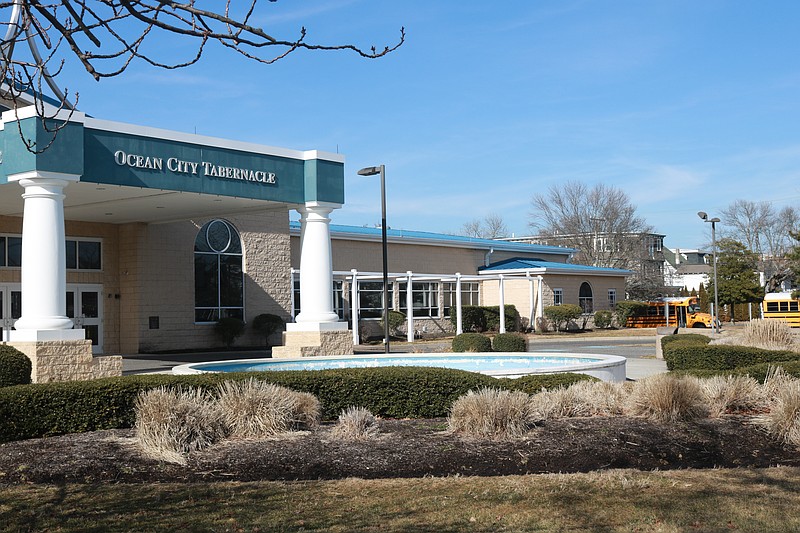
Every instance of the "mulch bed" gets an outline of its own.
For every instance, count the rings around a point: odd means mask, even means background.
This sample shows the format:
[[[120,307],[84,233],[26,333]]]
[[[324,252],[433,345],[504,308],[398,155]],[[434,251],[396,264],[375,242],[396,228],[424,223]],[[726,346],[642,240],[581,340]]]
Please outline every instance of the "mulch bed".
[[[601,469],[628,468],[644,470],[690,468],[800,466],[800,451],[781,444],[752,422],[751,417],[729,416],[718,419],[706,419],[691,423],[657,424],[639,418],[619,417],[597,417],[553,420],[533,429],[525,438],[507,442],[466,439],[446,432],[446,420],[380,420],[381,433],[370,441],[350,442],[332,439],[329,425],[313,432],[303,432],[270,440],[225,442],[203,452],[191,453],[187,466],[165,463],[146,458],[136,448],[131,429],[74,434],[0,444],[0,483],[196,482],[227,481],[339,479],[348,477],[371,478],[399,478],[458,475],[487,476],[522,474],[583,472]]]

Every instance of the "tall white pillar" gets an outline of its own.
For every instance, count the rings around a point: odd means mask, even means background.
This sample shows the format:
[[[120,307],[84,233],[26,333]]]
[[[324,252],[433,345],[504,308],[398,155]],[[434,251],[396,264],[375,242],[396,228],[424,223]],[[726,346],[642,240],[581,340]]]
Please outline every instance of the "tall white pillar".
[[[456,304],[455,304],[457,316],[456,327],[456,334],[463,334],[463,322],[462,307],[461,284],[461,274],[456,272]]]
[[[406,299],[407,309],[407,342],[413,343],[415,339],[415,331],[413,309],[413,294],[412,271],[407,271]]]
[[[37,171],[9,176],[9,181],[17,181],[24,189],[22,196],[24,200],[22,243],[21,287],[22,297],[22,314],[15,324],[16,331],[12,332],[11,339],[18,341],[57,340],[81,340],[86,335],[82,329],[72,330],[73,322],[66,315],[66,275],[64,211],[64,198],[63,189],[71,182],[77,182],[80,176]]]
[[[333,309],[333,277],[330,232],[328,215],[333,211],[333,206],[315,202],[310,202],[298,210],[301,214],[300,302],[300,312],[296,318],[296,323],[334,323],[340,321]]]
[[[359,318],[358,295],[358,281],[357,276],[358,272],[357,269],[351,269],[352,279],[351,285],[350,308],[350,312],[352,327],[353,344],[357,346],[360,342],[359,329]]]
[[[500,321],[499,328],[499,333],[506,333],[505,316],[504,276],[501,273],[499,276],[499,317]]]

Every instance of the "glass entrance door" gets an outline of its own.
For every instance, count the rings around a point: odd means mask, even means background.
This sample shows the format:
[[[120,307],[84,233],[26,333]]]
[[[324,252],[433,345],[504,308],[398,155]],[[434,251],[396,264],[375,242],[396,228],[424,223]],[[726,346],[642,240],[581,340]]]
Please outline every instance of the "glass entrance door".
[[[102,287],[98,285],[68,285],[66,297],[67,301],[67,316],[73,320],[75,328],[81,328],[85,330],[86,338],[92,340],[92,353],[102,353],[102,336],[103,332],[102,323]]]

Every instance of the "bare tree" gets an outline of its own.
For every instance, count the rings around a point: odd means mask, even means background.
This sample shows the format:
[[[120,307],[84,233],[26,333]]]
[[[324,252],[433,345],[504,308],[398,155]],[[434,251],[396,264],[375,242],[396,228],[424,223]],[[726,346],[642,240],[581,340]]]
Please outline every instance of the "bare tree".
[[[195,0],[181,2],[162,0],[57,0],[45,3],[35,0],[0,1],[0,19],[6,28],[5,36],[0,43],[0,75],[3,82],[0,96],[15,109],[31,103],[29,96],[33,94],[38,114],[51,131],[58,127],[44,119],[57,117],[60,110],[73,108],[78,95],[71,103],[68,90],[62,91],[56,80],[68,60],[76,60],[96,80],[121,75],[135,59],[163,69],[176,69],[198,63],[210,43],[220,45],[250,60],[269,65],[298,50],[347,50],[365,58],[378,58],[396,49],[404,42],[405,34],[401,27],[399,40],[391,46],[365,49],[352,44],[320,44],[306,41],[306,28],[301,28],[297,36],[288,39],[272,36],[254,22],[264,14],[257,0],[208,2],[205,9]],[[159,37],[178,38],[195,44],[187,55],[177,60],[166,59],[177,47],[165,47]],[[55,96],[55,106],[47,107],[41,97],[46,84]]]
[[[758,255],[758,269],[765,274],[767,293],[776,290],[790,275],[786,254],[792,249],[793,241],[791,231],[800,225],[800,213],[794,206],[787,206],[777,212],[769,202],[757,202],[739,199],[722,210],[721,233],[723,237],[740,241],[745,245],[746,249]]]
[[[460,231],[462,235],[478,238],[493,239],[507,236],[509,232],[507,227],[501,215],[493,213],[485,216],[483,219],[476,218],[463,224]]]
[[[534,195],[529,220],[530,227],[537,232],[539,240],[544,243],[566,245],[579,250],[573,260],[583,264],[606,267],[639,269],[642,254],[650,251],[646,243],[641,242],[643,235],[651,233],[652,229],[643,218],[636,215],[636,207],[632,205],[626,193],[614,187],[598,184],[591,188],[580,182],[569,181],[549,188],[547,193]]]

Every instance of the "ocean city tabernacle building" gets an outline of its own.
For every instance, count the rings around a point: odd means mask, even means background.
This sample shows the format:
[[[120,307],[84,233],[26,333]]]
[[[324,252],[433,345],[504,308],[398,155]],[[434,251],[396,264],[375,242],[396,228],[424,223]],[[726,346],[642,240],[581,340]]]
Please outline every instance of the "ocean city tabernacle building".
[[[277,314],[288,321],[285,347],[276,347],[274,354],[352,353],[353,345],[375,330],[382,309],[381,230],[330,224],[345,203],[343,155],[277,148],[107,121],[73,112],[53,139],[32,107],[2,112],[2,158],[0,162],[0,313],[4,340],[18,347],[34,361],[34,380],[48,381],[120,374],[120,354],[200,348],[217,345],[213,326],[220,317],[236,317],[248,322],[261,313]],[[570,249],[541,245],[485,240],[421,232],[392,230],[388,231],[391,307],[408,314],[408,338],[457,331],[459,322],[450,318],[463,305],[515,304],[525,325],[536,328],[545,305],[580,303],[585,312],[612,307],[624,294],[626,271],[569,264]],[[249,330],[241,344],[259,344],[259,336]],[[30,150],[22,139],[32,140],[45,151]],[[290,222],[290,211],[300,212],[300,222]]]

